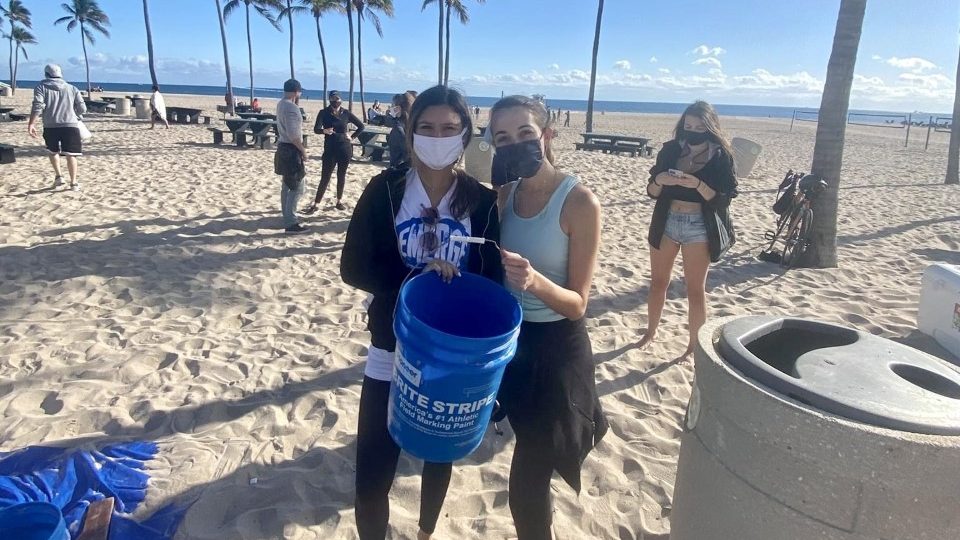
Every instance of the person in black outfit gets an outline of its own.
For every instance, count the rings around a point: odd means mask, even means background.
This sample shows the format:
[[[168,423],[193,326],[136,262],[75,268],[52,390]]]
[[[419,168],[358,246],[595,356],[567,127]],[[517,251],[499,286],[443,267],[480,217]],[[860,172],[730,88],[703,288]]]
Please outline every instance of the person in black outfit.
[[[472,272],[502,284],[504,271],[496,242],[500,240],[496,193],[455,167],[474,131],[469,111],[460,93],[439,85],[420,94],[410,112],[408,144],[412,151],[410,168],[389,168],[372,179],[361,194],[349,224],[341,257],[340,275],[345,283],[374,295],[368,309],[368,327],[371,337],[363,378],[358,419],[355,512],[360,540],[384,540],[389,521],[389,493],[397,468],[400,450],[387,429],[388,406],[396,342],[392,320],[400,289],[407,279],[423,271],[438,271],[448,283],[460,272]],[[429,539],[434,531],[451,477],[452,463],[424,463],[423,469],[418,540]],[[480,236],[494,242],[464,245],[447,241],[454,234]],[[463,306],[464,317],[471,317],[471,306]]]
[[[324,134],[324,150],[322,156],[321,178],[313,204],[304,213],[311,214],[316,212],[326,190],[335,166],[337,174],[336,208],[343,211],[346,207],[341,202],[345,185],[347,170],[352,154],[352,141],[364,128],[364,124],[350,111],[341,107],[342,103],[339,93],[335,91],[329,91],[329,106],[321,111],[316,120],[314,128],[315,134]],[[353,124],[356,128],[352,135],[347,134],[348,124]]]
[[[685,357],[692,353],[696,345],[698,332],[705,322],[707,315],[705,285],[710,263],[719,260],[721,254],[721,221],[728,234],[733,231],[728,209],[732,198],[737,197],[737,183],[731,146],[721,131],[718,117],[712,106],[702,101],[697,101],[686,109],[676,125],[674,139],[664,143],[650,172],[647,188],[648,196],[657,199],[649,229],[648,240],[651,247],[651,283],[648,299],[648,330],[639,345],[644,346],[654,339],[660,320],[676,255],[681,251],[689,306],[688,312],[689,336]]]
[[[389,164],[390,168],[409,168],[409,153],[407,148],[406,129],[410,111],[415,98],[409,93],[393,95],[392,106],[389,114],[391,130],[387,137],[388,152],[390,157]]]

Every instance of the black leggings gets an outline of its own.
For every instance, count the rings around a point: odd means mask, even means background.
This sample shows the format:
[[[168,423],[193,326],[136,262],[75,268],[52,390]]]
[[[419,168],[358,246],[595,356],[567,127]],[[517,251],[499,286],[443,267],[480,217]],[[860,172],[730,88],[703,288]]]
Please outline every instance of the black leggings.
[[[364,540],[384,540],[389,518],[389,494],[396,472],[400,449],[389,434],[387,427],[387,414],[390,386],[389,381],[380,381],[365,376],[362,385],[358,425],[357,448],[355,512],[359,539]],[[421,530],[430,534],[434,532],[451,476],[452,464],[425,462],[423,467],[419,526]]]
[[[509,505],[519,540],[551,540],[552,506],[550,484],[554,468],[553,461],[543,457],[550,454],[552,444],[548,442],[538,442],[536,437],[525,437],[518,433],[511,465],[509,480]]]
[[[337,170],[337,186],[336,199],[338,203],[341,201],[345,185],[347,170],[352,154],[352,147],[348,146],[344,148],[330,148],[325,150],[321,158],[322,163],[321,178],[317,191],[315,199],[315,203],[320,203],[327,188],[335,166]]]

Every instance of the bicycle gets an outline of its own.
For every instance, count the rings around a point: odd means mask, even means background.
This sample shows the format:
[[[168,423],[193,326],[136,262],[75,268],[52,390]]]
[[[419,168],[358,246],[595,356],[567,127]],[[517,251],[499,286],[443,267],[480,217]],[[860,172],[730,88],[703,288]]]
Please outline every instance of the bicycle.
[[[814,217],[812,206],[813,199],[828,186],[823,179],[816,176],[788,170],[778,189],[777,199],[773,206],[774,211],[778,214],[775,231],[767,231],[764,238],[771,243],[759,255],[759,259],[770,262],[777,262],[784,268],[792,268],[798,265],[810,244],[810,231]],[[779,241],[784,245],[781,251],[774,248]]]

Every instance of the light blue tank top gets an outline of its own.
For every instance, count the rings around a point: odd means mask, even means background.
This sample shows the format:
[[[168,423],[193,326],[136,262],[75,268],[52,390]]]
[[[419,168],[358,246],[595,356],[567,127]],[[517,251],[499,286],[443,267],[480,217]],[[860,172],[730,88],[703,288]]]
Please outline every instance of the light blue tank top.
[[[535,216],[528,218],[518,216],[515,212],[515,197],[517,182],[508,184],[509,194],[501,218],[501,245],[505,250],[517,253],[528,259],[536,270],[556,284],[562,287],[567,287],[568,271],[569,237],[562,229],[560,223],[560,215],[567,196],[579,181],[575,176],[567,176],[554,191],[544,208]],[[542,301],[529,292],[522,294],[518,291],[510,290],[522,305],[524,320],[532,322],[551,322],[566,318],[545,305]]]

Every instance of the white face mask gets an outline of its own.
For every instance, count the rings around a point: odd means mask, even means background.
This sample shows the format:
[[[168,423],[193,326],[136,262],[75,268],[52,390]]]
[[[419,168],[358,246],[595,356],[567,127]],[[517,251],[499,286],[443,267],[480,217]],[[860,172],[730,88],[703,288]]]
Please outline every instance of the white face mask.
[[[463,138],[466,128],[459,135],[435,138],[417,134],[413,134],[413,142],[414,150],[421,163],[434,170],[441,170],[456,162],[464,151]]]

